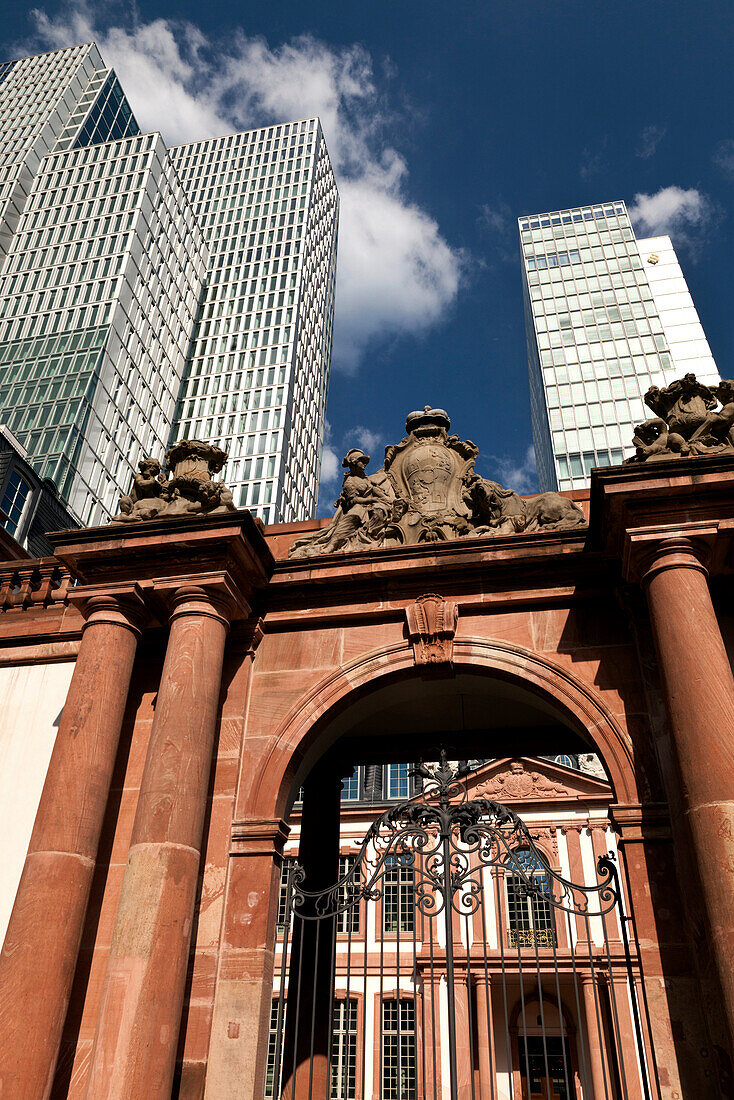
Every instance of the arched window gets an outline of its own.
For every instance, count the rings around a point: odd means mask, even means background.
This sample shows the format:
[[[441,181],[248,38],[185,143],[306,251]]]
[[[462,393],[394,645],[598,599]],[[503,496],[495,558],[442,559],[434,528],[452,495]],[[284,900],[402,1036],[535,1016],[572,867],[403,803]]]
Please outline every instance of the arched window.
[[[505,878],[507,895],[508,937],[510,946],[517,947],[530,946],[553,947],[556,943],[550,876],[547,868],[531,849],[517,849],[511,853],[506,863],[507,873]]]

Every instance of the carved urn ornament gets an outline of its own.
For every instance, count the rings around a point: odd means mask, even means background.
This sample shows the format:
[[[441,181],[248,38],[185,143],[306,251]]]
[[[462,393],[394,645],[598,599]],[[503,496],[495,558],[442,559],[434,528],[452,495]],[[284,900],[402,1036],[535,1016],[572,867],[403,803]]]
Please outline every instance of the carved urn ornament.
[[[635,427],[633,442],[636,452],[626,463],[646,462],[685,456],[720,454],[734,454],[734,380],[724,380],[717,385],[709,386],[699,382],[694,374],[690,373],[662,388],[653,385],[647,392],[643,401],[656,416]]]
[[[397,444],[386,448],[383,468],[370,475],[365,471],[370,459],[361,449],[349,450],[342,463],[346,470],[334,517],[328,528],[296,538],[290,549],[291,558],[307,558],[329,553],[436,542],[465,537],[488,536],[581,527],[587,523],[582,509],[567,497],[551,492],[528,499],[476,474],[474,464],[479,452],[475,444],[449,434],[450,420],[445,410],[426,407],[409,415],[406,420],[406,436]]]
[[[236,510],[231,492],[223,482],[213,480],[213,475],[221,471],[227,461],[227,454],[219,448],[200,441],[183,439],[170,448],[165,455],[166,469],[172,472],[170,480],[162,471],[160,461],[150,457],[142,458],[130,494],[120,498],[120,511],[110,522],[115,525],[152,519],[227,512]]]

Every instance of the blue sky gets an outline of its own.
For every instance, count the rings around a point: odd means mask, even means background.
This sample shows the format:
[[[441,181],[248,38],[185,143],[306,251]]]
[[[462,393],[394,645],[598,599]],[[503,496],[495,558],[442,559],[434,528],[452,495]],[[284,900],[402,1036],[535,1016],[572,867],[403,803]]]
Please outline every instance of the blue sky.
[[[170,143],[320,113],[341,189],[342,214],[335,342],[322,502],[327,511],[339,484],[341,456],[356,442],[369,449],[378,468],[384,445],[401,438],[405,413],[428,402],[448,409],[456,432],[480,445],[479,470],[523,490],[534,488],[516,217],[525,213],[622,198],[647,221],[640,229],[671,234],[722,376],[734,375],[731,268],[734,176],[734,100],[731,63],[734,23],[729,2],[622,1],[609,6],[582,0],[508,2],[447,0],[323,0],[318,4],[282,0],[254,3],[147,1],[136,3],[48,3],[5,11],[3,53],[7,57],[95,38],[108,62],[115,66],[144,129],[160,129]]]

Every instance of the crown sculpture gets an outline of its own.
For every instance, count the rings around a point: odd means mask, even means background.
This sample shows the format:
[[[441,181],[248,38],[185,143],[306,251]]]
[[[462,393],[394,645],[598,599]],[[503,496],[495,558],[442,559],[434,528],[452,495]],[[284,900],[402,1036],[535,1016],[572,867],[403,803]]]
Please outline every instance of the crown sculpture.
[[[444,410],[427,407],[406,417],[406,436],[399,444],[386,447],[384,467],[371,475],[365,471],[370,459],[361,449],[351,449],[342,461],[346,471],[334,518],[325,529],[299,537],[290,547],[290,558],[308,558],[323,554],[470,537],[577,528],[586,524],[585,514],[575,502],[558,493],[550,492],[528,499],[474,473],[478,447],[449,433],[450,419]]]
[[[111,524],[121,524],[146,520],[227,512],[235,510],[232,493],[223,482],[211,479],[225,466],[227,454],[219,448],[204,442],[183,439],[167,450],[165,457],[166,469],[173,472],[170,480],[162,470],[161,464],[156,458],[146,457],[139,462],[139,473],[135,475],[130,495],[121,496],[118,514],[111,519]]]

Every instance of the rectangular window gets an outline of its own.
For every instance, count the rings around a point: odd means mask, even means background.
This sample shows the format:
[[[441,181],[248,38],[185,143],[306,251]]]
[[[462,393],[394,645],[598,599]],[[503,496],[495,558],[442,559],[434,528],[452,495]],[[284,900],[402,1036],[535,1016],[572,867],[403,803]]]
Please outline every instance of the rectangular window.
[[[331,1064],[331,1083],[330,1096],[331,1100],[354,1100],[356,1095],[357,1031],[358,1009],[358,1000],[350,998],[349,1000],[336,1000],[334,1004]]]
[[[336,918],[337,932],[344,934],[359,932],[360,924],[360,901],[358,893],[360,881],[360,874],[358,869],[340,888],[340,905],[349,905],[338,913]],[[357,856],[353,855],[342,855],[339,859],[339,881],[343,879],[355,868]]]
[[[407,799],[409,796],[409,764],[392,764],[388,766],[388,798],[396,798]]]
[[[528,849],[521,849],[513,852],[508,862],[508,868],[517,867],[517,873],[509,873],[506,878],[508,925],[509,946],[518,947],[530,946],[551,947],[556,943],[551,897],[550,877],[537,856]]]
[[[276,1083],[276,1057],[278,1034],[278,1017],[279,999],[275,999],[272,1003],[268,1037],[268,1042],[266,1060],[266,1077],[264,1095],[264,1100],[278,1100],[281,1093],[282,1069],[282,1050],[284,1027],[284,1018],[281,1022],[280,1053],[278,1072],[278,1079]]]
[[[351,774],[342,780],[341,801],[359,800],[359,769],[356,765]]]
[[[382,1007],[382,1065],[381,1069],[382,1085],[381,1096],[386,1100],[417,1100],[415,1009],[412,999],[384,1000]]]
[[[276,927],[278,935],[283,935],[285,931],[286,920],[289,910],[289,890],[292,894],[292,883],[291,872],[296,861],[294,857],[287,857],[282,860]]]
[[[414,885],[414,869],[401,858],[389,856],[386,861],[383,877],[383,932],[390,934],[412,933],[415,926]]]
[[[0,510],[6,514],[8,518],[4,525],[11,537],[16,534],[27,498],[30,490],[30,485],[14,470],[10,475],[0,506]]]

